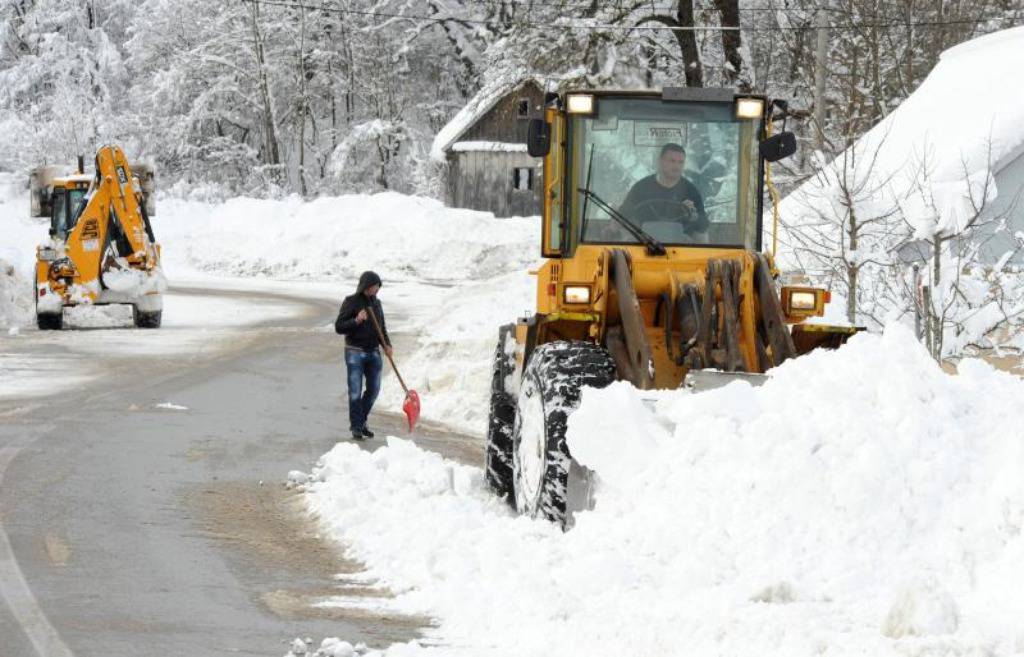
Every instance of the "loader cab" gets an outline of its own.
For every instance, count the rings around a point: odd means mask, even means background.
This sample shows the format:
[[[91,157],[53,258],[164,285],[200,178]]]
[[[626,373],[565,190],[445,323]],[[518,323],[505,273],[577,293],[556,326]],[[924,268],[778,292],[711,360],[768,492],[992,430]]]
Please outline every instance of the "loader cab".
[[[52,236],[65,240],[67,236],[75,226],[80,215],[87,203],[86,198],[91,178],[87,176],[72,176],[67,178],[59,178],[54,180],[50,197],[51,207],[51,221],[50,232]]]
[[[544,255],[548,257],[571,257],[580,244],[635,245],[645,239],[623,223],[623,218],[666,247],[710,247],[761,250],[761,228],[763,161],[759,153],[769,107],[765,97],[735,94],[732,90],[667,88],[660,92],[579,92],[551,98],[543,119],[530,128],[548,135],[528,144],[535,156],[545,150]]]

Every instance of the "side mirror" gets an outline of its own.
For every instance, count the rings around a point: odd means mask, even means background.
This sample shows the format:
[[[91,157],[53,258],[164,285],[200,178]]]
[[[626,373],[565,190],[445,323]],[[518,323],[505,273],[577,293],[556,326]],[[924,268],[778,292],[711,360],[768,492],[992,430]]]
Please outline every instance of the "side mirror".
[[[765,139],[760,142],[759,147],[759,151],[762,158],[769,162],[775,162],[791,156],[797,151],[797,145],[795,135],[791,132],[782,132]]]
[[[550,151],[550,125],[542,119],[533,119],[529,121],[527,141],[527,152],[532,157],[546,157]]]

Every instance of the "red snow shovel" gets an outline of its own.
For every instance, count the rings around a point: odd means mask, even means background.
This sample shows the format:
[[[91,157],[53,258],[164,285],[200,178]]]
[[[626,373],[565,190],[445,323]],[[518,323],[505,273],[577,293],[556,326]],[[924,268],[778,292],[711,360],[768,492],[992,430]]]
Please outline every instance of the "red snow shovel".
[[[418,393],[414,390],[409,389],[404,382],[390,354],[385,350],[388,359],[394,372],[406,394],[402,408],[407,418],[410,432],[412,432],[420,414],[420,401]],[[371,307],[367,307],[366,309],[377,331],[382,347],[388,344],[386,340],[378,320],[375,315]]]

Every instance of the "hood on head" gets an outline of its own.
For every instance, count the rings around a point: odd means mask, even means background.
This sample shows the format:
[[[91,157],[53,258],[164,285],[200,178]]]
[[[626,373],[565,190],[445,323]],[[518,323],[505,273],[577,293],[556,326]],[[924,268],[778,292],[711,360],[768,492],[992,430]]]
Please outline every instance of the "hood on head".
[[[379,275],[372,271],[366,271],[361,274],[357,288],[357,294],[363,293],[367,289],[375,285],[383,285]]]

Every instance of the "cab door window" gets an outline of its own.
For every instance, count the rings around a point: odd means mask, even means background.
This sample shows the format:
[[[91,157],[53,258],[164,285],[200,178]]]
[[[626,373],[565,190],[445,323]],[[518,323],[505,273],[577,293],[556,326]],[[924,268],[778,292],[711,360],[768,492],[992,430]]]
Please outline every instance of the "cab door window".
[[[59,238],[65,238],[68,231],[68,211],[67,196],[64,188],[57,188],[53,190],[52,201],[51,231]]]

